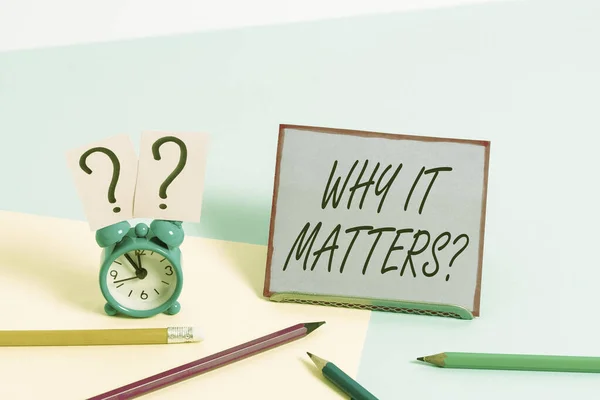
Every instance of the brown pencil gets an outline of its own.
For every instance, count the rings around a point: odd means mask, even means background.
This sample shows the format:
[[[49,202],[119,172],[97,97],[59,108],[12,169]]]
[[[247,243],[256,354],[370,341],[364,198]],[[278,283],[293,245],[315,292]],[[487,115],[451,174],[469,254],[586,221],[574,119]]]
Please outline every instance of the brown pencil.
[[[122,400],[134,398],[201,374],[243,359],[278,346],[304,337],[326,322],[313,322],[311,323],[300,323],[262,337],[253,340],[189,363],[171,369],[118,388],[90,398],[87,400]]]

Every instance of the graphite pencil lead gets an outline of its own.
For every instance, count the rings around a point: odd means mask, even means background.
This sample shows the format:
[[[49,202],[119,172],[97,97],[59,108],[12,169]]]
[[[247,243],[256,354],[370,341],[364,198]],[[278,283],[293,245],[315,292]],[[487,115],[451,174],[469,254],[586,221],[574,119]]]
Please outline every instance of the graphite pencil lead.
[[[308,335],[309,334],[313,331],[315,330],[322,325],[325,324],[325,321],[320,321],[322,322],[318,322],[304,323],[304,325],[307,330],[306,334]]]
[[[440,354],[431,355],[423,357],[418,358],[418,360],[440,367],[444,367],[445,365],[445,360],[447,356],[445,353],[438,353]]]
[[[307,353],[313,362],[317,367],[320,371],[321,370],[327,365],[328,361],[317,356],[308,352]]]

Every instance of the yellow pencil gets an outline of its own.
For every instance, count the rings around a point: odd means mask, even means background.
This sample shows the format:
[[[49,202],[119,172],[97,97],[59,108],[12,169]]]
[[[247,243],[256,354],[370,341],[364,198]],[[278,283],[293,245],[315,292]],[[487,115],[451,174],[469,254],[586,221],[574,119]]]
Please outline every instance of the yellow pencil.
[[[99,345],[130,345],[163,344],[195,342],[202,341],[203,337],[201,330],[196,327],[169,327],[163,328],[85,330],[40,330],[0,331],[0,346],[76,346]]]

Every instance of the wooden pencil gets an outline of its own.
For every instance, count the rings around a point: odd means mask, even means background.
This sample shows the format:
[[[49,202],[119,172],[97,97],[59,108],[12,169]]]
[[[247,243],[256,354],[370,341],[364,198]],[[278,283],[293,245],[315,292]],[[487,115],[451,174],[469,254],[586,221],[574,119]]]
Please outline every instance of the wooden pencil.
[[[87,399],[88,400],[124,400],[134,398],[158,390],[192,377],[202,374],[284,344],[305,337],[326,322],[312,322],[310,323],[300,323],[225,350],[162,372]]]
[[[418,358],[416,359],[443,368],[484,369],[507,370],[544,371],[551,372],[571,372],[594,373],[600,372],[600,357],[545,355],[505,354],[451,352],[447,352]]]
[[[197,342],[203,340],[201,330],[196,327],[167,327],[162,328],[120,329],[78,330],[30,330],[0,331],[0,346],[77,346],[100,345],[134,345],[165,344],[191,342]]]
[[[344,372],[341,369],[331,362],[307,352],[308,355],[323,375],[353,400],[378,400],[375,396]]]

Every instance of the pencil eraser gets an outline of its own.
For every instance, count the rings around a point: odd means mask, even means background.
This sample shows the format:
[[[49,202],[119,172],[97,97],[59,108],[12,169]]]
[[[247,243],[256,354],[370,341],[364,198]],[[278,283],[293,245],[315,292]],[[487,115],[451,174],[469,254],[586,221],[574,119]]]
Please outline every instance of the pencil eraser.
[[[193,327],[192,328],[192,340],[195,342],[203,341],[204,339],[204,334],[201,328],[196,326],[195,326]]]

